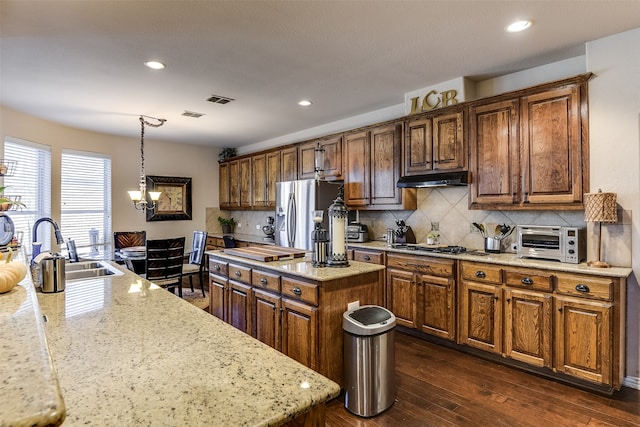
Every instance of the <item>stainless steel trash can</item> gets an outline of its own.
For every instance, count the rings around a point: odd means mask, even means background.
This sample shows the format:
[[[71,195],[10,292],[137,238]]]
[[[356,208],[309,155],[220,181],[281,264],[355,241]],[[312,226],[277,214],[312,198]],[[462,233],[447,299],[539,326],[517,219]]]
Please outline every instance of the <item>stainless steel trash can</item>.
[[[374,416],[389,408],[395,400],[395,363],[394,338],[396,319],[392,312],[382,307],[376,306],[364,306],[343,313],[345,406],[351,413],[364,417]]]

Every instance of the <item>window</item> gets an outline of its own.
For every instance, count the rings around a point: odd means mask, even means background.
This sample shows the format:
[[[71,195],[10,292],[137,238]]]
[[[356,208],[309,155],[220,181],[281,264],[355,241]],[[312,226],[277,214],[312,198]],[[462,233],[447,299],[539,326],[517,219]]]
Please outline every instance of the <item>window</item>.
[[[4,159],[17,161],[13,176],[4,176],[5,195],[21,196],[21,201],[27,206],[21,209],[12,210],[7,213],[15,224],[16,235],[21,243],[26,246],[28,254],[31,250],[32,232],[33,223],[40,217],[51,217],[51,148],[47,146],[14,138],[7,137],[4,146]],[[43,249],[51,248],[51,232],[41,232],[37,237],[43,244]]]
[[[61,229],[65,240],[73,239],[80,253],[91,251],[87,250],[83,251],[79,249],[91,247],[90,231],[93,229],[97,230],[98,240],[97,250],[110,252],[111,230],[111,159],[104,155],[92,153],[68,150],[63,150],[61,160]]]

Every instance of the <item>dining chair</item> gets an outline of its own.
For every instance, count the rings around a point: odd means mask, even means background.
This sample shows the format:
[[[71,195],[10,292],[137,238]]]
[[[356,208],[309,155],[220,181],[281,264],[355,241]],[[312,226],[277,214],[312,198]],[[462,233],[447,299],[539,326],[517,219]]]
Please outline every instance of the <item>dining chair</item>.
[[[130,232],[114,232],[113,235],[113,260],[119,263],[124,263],[124,259],[120,257],[120,253],[121,249],[129,247],[144,246],[146,245],[146,231],[134,231]]]
[[[148,240],[146,243],[146,279],[163,288],[171,289],[174,294],[177,286],[179,295],[182,298],[182,273],[185,243],[185,237],[161,239]]]
[[[203,273],[205,269],[205,259],[204,254],[206,246],[207,232],[201,231],[194,231],[193,237],[192,248],[190,253],[188,262],[183,264],[183,276],[188,276],[191,290],[194,293],[194,289],[192,279],[193,275],[198,274],[202,293],[204,298],[206,296],[204,288],[204,284]]]

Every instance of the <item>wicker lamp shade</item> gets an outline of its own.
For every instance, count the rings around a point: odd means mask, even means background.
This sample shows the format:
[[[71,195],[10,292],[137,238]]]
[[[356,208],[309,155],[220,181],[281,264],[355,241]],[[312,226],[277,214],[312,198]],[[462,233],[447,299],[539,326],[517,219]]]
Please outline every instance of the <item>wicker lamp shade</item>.
[[[602,227],[602,223],[617,223],[617,212],[616,193],[604,193],[600,190],[596,193],[588,193],[584,194],[585,213],[585,222],[595,222],[599,223],[598,232],[598,255],[597,260],[589,261],[588,265],[592,267],[605,268],[610,266],[601,260],[602,244],[602,238],[601,233]]]
[[[585,222],[594,222],[617,223],[617,214],[616,193],[604,193],[600,190],[596,193],[588,193],[584,194],[585,214]]]

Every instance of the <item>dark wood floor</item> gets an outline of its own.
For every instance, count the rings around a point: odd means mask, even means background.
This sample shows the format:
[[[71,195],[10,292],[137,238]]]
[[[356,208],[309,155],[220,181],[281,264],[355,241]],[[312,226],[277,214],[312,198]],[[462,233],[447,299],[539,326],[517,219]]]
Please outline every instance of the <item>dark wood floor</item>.
[[[356,427],[477,426],[640,426],[640,391],[627,388],[610,396],[589,392],[451,349],[400,333],[396,333],[396,379],[398,388],[396,401],[390,409],[373,418],[360,418],[349,413],[344,407],[343,397],[328,403],[326,422],[327,427],[352,426]]]

